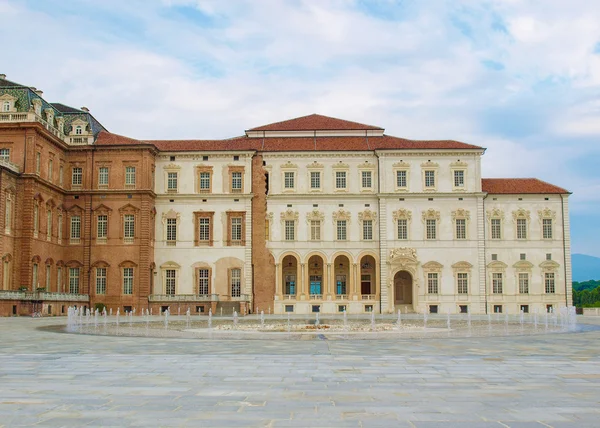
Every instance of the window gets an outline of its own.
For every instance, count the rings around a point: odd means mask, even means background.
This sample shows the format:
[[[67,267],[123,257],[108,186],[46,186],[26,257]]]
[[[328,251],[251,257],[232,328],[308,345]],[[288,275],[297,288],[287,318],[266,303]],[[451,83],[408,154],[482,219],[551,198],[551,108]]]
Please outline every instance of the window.
[[[106,240],[107,236],[108,215],[98,215],[97,218],[97,239],[102,240]]]
[[[0,148],[0,160],[8,162],[10,161],[10,149],[6,148],[2,148],[1,150]]]
[[[96,268],[96,294],[106,294],[106,281],[107,277],[106,272],[106,268],[104,267],[98,267],[100,268]]]
[[[463,188],[465,184],[464,181],[465,172],[462,170],[455,170],[454,173],[454,187],[459,188]]]
[[[295,239],[295,221],[293,220],[285,220],[285,240],[288,241],[294,241]]]
[[[208,295],[209,293],[209,269],[198,269],[198,294],[201,295]]]
[[[32,291],[35,291],[39,284],[38,281],[38,264],[36,263],[34,263],[32,267]]]
[[[427,275],[427,279],[428,293],[431,294],[438,294],[438,273],[428,273]]]
[[[337,240],[341,240],[342,241],[347,239],[347,221],[345,220],[338,220],[336,230],[337,228]]]
[[[336,171],[335,176],[335,185],[336,189],[340,190],[342,189],[346,189],[346,172],[344,171]]]
[[[99,186],[108,186],[109,175],[109,171],[108,167],[100,167],[99,170],[98,182]]]
[[[37,201],[34,202],[33,213],[33,231],[34,237],[37,237],[39,232],[39,206],[37,205]]]
[[[407,171],[403,170],[399,171],[396,171],[396,186],[399,188],[406,188],[407,186]]]
[[[321,238],[321,222],[318,220],[311,220],[310,223],[310,230],[311,236],[310,234],[311,241],[319,241]]]
[[[519,287],[519,293],[522,294],[528,294],[529,292],[529,274],[527,273],[519,273],[518,275]]]
[[[550,218],[546,218],[542,220],[543,235],[543,239],[552,239],[553,237],[552,219]]]
[[[522,218],[518,218],[517,221],[517,239],[527,239],[527,220]]]
[[[495,218],[491,220],[491,239],[501,239],[501,219]]]
[[[82,135],[83,131],[83,130],[81,125],[77,125],[75,128],[75,134],[78,135]]]
[[[36,162],[35,166],[36,170],[36,174],[38,174],[39,176],[41,169],[41,154],[42,153],[38,152],[36,154]]]
[[[59,168],[59,185],[62,186],[64,182],[63,180],[64,172],[64,167],[61,165]]]
[[[53,159],[49,159],[48,166],[48,180],[49,182],[53,182]]]
[[[3,104],[3,111],[6,112],[10,112],[10,109],[11,105],[9,101],[4,101]]]
[[[166,227],[167,225],[166,235],[167,245],[175,245],[177,240],[177,219],[175,218],[168,218]]]
[[[294,181],[295,177],[295,172],[291,172],[287,171],[289,172],[284,172],[284,188],[287,189],[294,189],[295,185]]]
[[[232,172],[231,179],[231,186],[232,192],[241,192],[242,190],[242,173],[240,172]]]
[[[362,171],[361,176],[361,184],[362,188],[372,188],[372,172],[370,171]]]
[[[437,223],[435,219],[427,219],[426,222],[426,239],[431,240],[437,239]]]
[[[550,272],[546,272],[548,273],[545,273],[545,293],[548,294],[554,294],[555,292],[555,274]]]
[[[526,260],[526,253],[520,253],[520,260]]]
[[[127,243],[131,243],[134,241],[135,229],[135,216],[132,214],[125,214],[124,217],[124,241]]]
[[[503,292],[503,274],[501,273],[492,273],[492,293],[497,294],[502,294]]]
[[[123,268],[123,294],[128,295],[134,294],[133,293],[133,279],[134,271],[133,273],[134,268],[132,267],[125,267],[127,268]]]
[[[69,268],[69,293],[74,294],[78,294],[79,292],[80,269],[81,268]]]
[[[321,172],[317,171],[311,171],[310,174],[310,183],[311,189],[320,189],[321,187]]]
[[[552,260],[552,254],[550,253],[546,253],[546,260],[548,260],[548,261]]]
[[[72,186],[81,186],[82,184],[82,168],[78,167],[74,167],[73,169],[72,167]]]
[[[502,313],[503,310],[502,305],[493,305],[493,312],[496,313]]]
[[[58,267],[57,270],[57,292],[63,292],[62,287],[62,267]]]
[[[424,172],[425,176],[425,187],[428,188],[434,188],[435,186],[435,171],[431,170],[427,170]]]
[[[135,187],[136,183],[136,168],[132,166],[127,166],[125,170],[125,183],[126,187]]]
[[[206,193],[210,192],[211,186],[211,176],[210,172],[200,172],[200,192],[205,193]]]
[[[50,291],[51,285],[51,267],[50,265],[46,265],[46,272],[45,285],[46,291]]]
[[[48,208],[47,211],[47,222],[46,226],[47,232],[47,241],[49,241],[51,240],[52,232],[52,213],[51,209]]]
[[[240,297],[241,295],[241,270],[239,269],[231,269],[230,273],[231,279],[231,297]]]
[[[457,273],[457,282],[458,294],[468,294],[468,274],[466,273]]]
[[[232,244],[240,244],[242,240],[242,218],[240,217],[232,217],[231,220],[231,238]]]
[[[363,220],[363,240],[372,240],[373,238],[373,227],[372,220]]]
[[[62,214],[60,214],[58,215],[57,228],[57,239],[58,243],[61,243],[62,242],[63,232],[63,218]]]
[[[199,241],[204,244],[206,244],[210,242],[211,238],[210,236],[211,226],[210,224],[211,220],[209,217],[201,217],[198,222],[199,226]]]
[[[407,240],[408,238],[408,223],[407,219],[398,219],[397,222],[397,228],[398,240]]]
[[[165,272],[165,294],[170,295],[175,295],[176,293],[176,270],[172,269],[167,269]]]
[[[79,243],[81,235],[81,217],[77,215],[75,215],[71,217],[71,221],[70,236],[71,243]]]
[[[498,259],[498,258],[497,254],[491,254],[491,257],[492,261],[497,261]]]
[[[456,232],[456,239],[458,239],[462,240],[466,239],[466,219],[457,219],[455,220]]]
[[[8,193],[7,192],[5,207],[5,233],[11,233],[12,227],[12,217],[13,219],[12,212],[13,211],[12,204],[13,198],[12,194]]]

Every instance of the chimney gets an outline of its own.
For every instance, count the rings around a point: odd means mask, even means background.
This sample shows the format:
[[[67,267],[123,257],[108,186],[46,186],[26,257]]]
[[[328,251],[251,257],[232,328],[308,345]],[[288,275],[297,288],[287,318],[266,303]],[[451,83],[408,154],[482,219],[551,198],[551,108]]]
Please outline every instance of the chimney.
[[[0,80],[5,80],[6,78],[6,74],[0,74]]]
[[[87,112],[89,112],[89,109],[88,108],[84,106],[85,107],[81,107],[80,110]]]
[[[39,89],[38,89],[35,87],[31,87],[30,89],[39,96],[42,97],[43,93],[43,91]]]

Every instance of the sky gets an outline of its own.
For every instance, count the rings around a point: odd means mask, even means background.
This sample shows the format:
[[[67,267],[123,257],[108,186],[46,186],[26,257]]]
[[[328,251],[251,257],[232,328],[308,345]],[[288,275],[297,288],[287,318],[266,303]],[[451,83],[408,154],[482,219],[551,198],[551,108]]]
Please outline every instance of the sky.
[[[570,201],[573,252],[600,256],[600,1],[582,0],[447,0],[95,0],[0,0],[0,71],[10,80],[42,89],[46,100],[86,108],[111,132],[142,139],[226,138],[243,134],[244,129],[313,113],[317,113],[384,127],[387,134],[414,139],[453,139],[488,148],[482,162],[483,177],[536,177],[573,191]]]

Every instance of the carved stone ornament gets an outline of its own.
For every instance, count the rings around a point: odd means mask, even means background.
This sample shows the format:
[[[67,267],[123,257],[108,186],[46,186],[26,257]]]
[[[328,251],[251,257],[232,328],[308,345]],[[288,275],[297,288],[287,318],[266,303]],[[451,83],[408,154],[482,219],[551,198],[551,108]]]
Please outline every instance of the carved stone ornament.
[[[443,267],[443,265],[436,261],[430,261],[422,265],[422,268],[424,272],[441,272]]]
[[[455,162],[453,162],[449,165],[452,167],[467,167],[468,165],[468,163],[463,161],[458,160]]]
[[[470,210],[460,209],[451,212],[452,218],[453,220],[458,219],[456,218],[469,220],[470,218]]]
[[[436,211],[435,209],[430,209],[422,212],[422,221],[424,222],[427,220],[431,220],[435,219],[436,220],[440,220],[440,211]]]
[[[416,249],[412,248],[402,247],[401,248],[391,249],[387,262],[396,264],[397,263],[408,262],[414,264],[418,264]]]
[[[268,221],[272,222],[273,218],[273,213],[271,212],[265,214],[265,219]]]
[[[435,168],[439,167],[439,164],[430,160],[426,161],[428,162],[424,162],[420,165],[423,167],[430,168]]]
[[[500,272],[504,272],[508,266],[508,265],[503,262],[499,261],[491,261],[487,266],[490,271]]]
[[[167,222],[165,221],[168,219],[176,219],[177,221],[177,223],[179,223],[180,217],[180,213],[177,212],[171,209],[167,212],[162,214],[162,220],[163,224]]]
[[[171,163],[165,166],[164,167],[165,170],[178,170],[182,168],[178,165]]]
[[[312,163],[307,164],[307,168],[310,169],[320,169],[324,168],[324,165],[315,161]]]
[[[292,162],[288,160],[286,163],[281,165],[280,168],[283,169],[294,169],[298,168],[297,164],[290,163]]]
[[[371,163],[367,160],[364,160],[366,161],[358,165],[358,168],[361,169],[373,169],[375,168],[375,164]]]
[[[367,209],[362,212],[359,212],[358,215],[359,221],[370,220],[375,221],[377,220],[377,216],[376,212]]]
[[[560,266],[556,261],[552,260],[547,260],[543,262],[539,264],[539,266],[543,272],[553,272],[557,271]]]
[[[455,272],[464,272],[469,271],[473,268],[472,264],[466,261],[460,261],[458,262],[453,264],[452,267]]]
[[[512,212],[513,219],[516,221],[517,218],[524,218],[528,220],[530,220],[530,211],[522,208]]]
[[[308,224],[312,221],[323,221],[324,219],[324,214],[320,211],[317,209],[313,209],[313,210],[306,214],[306,219]]]
[[[332,165],[332,168],[337,169],[348,169],[349,167],[349,165],[340,161],[337,163]]]
[[[346,211],[340,208],[338,211],[333,212],[333,221],[335,222],[341,220],[350,221],[351,217],[351,215],[350,211]]]
[[[410,164],[401,160],[400,161],[393,164],[392,167],[397,168],[410,168]]]
[[[498,208],[494,208],[492,209],[487,211],[487,218],[489,222],[492,218],[497,218],[504,219],[504,211]]]
[[[298,211],[295,211],[289,208],[286,211],[281,213],[280,216],[281,222],[288,221],[297,221],[299,217],[299,215]]]
[[[513,264],[513,268],[518,272],[531,272],[533,265],[531,262],[524,260],[520,260]]]
[[[395,211],[393,211],[392,215],[394,222],[395,222],[400,219],[404,219],[410,221],[412,217],[412,214],[410,210],[404,209],[399,209]]]
[[[546,208],[542,210],[540,210],[538,211],[538,215],[540,219],[540,220],[545,219],[552,218],[550,219],[555,220],[556,218],[556,212],[549,209],[550,208]]]

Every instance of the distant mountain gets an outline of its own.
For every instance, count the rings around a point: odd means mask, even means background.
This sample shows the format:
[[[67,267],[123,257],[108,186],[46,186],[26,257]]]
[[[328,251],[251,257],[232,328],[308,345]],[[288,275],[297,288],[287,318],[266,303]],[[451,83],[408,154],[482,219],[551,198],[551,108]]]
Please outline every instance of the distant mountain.
[[[577,281],[580,282],[590,280],[600,280],[600,258],[582,254],[572,254],[572,269],[573,281]]]

